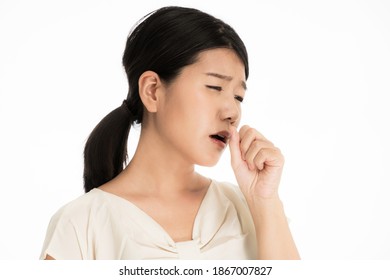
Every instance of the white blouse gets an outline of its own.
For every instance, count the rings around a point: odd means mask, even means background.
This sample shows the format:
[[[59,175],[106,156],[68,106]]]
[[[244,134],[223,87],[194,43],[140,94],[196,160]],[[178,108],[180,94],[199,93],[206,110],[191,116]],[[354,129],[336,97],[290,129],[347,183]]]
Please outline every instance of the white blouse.
[[[255,259],[257,250],[254,225],[246,202],[241,192],[237,186],[227,183],[212,181],[202,202],[195,219],[193,227],[192,240],[181,242],[174,242],[165,230],[154,220],[134,204],[123,198],[96,188],[74,200],[63,207],[53,216],[49,224],[40,258],[44,259],[47,254],[56,259],[103,259],[107,260],[136,259]]]

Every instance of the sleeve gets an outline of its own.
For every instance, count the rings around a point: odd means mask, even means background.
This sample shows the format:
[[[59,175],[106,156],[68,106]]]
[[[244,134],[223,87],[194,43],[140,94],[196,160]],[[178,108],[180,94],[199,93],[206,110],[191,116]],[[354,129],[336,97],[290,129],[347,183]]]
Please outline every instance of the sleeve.
[[[84,259],[83,255],[85,245],[81,238],[81,233],[76,224],[69,216],[64,214],[65,209],[60,209],[52,218],[48,226],[45,239],[40,257],[40,259],[45,259],[47,254],[55,259],[62,260],[77,260]]]

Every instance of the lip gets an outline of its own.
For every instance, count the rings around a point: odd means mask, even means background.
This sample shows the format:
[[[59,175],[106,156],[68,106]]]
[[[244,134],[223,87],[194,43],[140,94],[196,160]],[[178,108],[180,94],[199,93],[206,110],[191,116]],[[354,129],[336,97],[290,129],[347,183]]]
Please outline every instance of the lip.
[[[216,144],[220,146],[221,148],[225,148],[228,143],[229,140],[231,136],[229,132],[225,130],[209,135],[210,139]]]

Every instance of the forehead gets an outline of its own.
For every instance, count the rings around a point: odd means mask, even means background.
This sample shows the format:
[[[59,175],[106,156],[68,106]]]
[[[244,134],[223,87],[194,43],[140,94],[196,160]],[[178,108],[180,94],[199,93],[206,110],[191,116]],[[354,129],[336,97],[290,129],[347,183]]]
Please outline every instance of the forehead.
[[[218,73],[218,74],[231,77],[235,80],[240,80],[245,81],[245,69],[244,65],[241,60],[233,50],[225,48],[218,48],[204,51],[199,54],[195,63],[189,66],[194,72],[198,72],[199,74],[210,73]]]

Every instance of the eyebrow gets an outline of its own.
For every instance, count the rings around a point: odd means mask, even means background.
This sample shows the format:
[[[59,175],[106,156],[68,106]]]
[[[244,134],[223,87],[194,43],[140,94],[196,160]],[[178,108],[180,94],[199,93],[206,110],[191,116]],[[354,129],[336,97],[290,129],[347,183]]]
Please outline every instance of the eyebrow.
[[[233,79],[233,77],[220,74],[211,72],[206,72],[208,73],[204,73],[208,76],[216,77],[217,78],[228,81],[232,81]],[[241,84],[244,90],[247,90],[247,86],[245,82],[246,81],[241,81]]]

